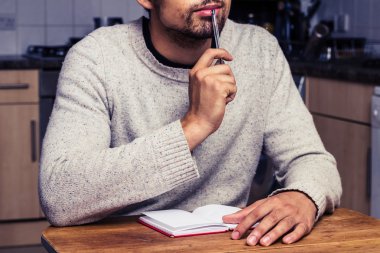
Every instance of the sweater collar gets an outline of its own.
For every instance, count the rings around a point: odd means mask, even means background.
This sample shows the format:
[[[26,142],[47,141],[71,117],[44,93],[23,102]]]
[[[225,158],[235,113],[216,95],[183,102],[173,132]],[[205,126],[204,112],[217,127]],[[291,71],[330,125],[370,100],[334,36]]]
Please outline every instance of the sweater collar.
[[[145,41],[143,33],[143,17],[142,17],[131,24],[131,29],[129,35],[129,40],[131,43],[133,48],[140,60],[154,72],[166,78],[179,82],[188,83],[188,75],[189,69],[183,68],[176,68],[164,65],[158,61],[152,53],[147,47]],[[226,46],[228,42],[226,38],[230,37],[231,31],[232,33],[230,21],[228,19],[223,30],[220,37],[220,44],[222,48]]]

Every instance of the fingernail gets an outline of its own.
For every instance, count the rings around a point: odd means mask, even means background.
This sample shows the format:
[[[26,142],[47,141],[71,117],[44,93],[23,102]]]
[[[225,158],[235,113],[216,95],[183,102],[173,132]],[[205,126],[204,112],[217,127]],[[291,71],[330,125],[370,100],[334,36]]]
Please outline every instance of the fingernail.
[[[241,234],[237,231],[233,231],[232,236],[231,234],[231,238],[235,240],[239,239],[240,235]]]
[[[247,243],[250,245],[256,245],[257,243],[257,237],[253,235],[250,235],[247,239]]]
[[[267,236],[265,236],[262,240],[262,242],[266,245],[268,245],[270,240],[271,239]]]
[[[292,243],[293,239],[292,237],[287,237],[285,238],[284,239],[285,243],[289,244]]]

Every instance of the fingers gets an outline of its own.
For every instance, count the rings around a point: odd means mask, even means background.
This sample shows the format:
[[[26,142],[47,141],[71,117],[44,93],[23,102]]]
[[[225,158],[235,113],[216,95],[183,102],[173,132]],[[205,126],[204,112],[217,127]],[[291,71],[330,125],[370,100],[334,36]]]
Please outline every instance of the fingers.
[[[255,202],[249,206],[233,214],[223,216],[223,222],[226,223],[236,224],[241,222],[246,216],[256,208],[262,204],[266,199],[262,199]]]
[[[286,210],[279,209],[275,209],[261,221],[259,225],[253,230],[251,234],[247,239],[247,243],[251,245],[255,245],[258,241],[258,240],[265,239],[263,238],[262,238],[268,231],[274,227],[288,215],[285,211]],[[277,230],[275,234],[276,236],[278,231],[280,230]],[[265,238],[267,240],[263,240],[267,242],[268,241],[267,239],[269,238]],[[282,230],[283,227],[278,228]],[[284,232],[284,233],[288,231],[288,230]]]
[[[308,225],[304,223],[300,223],[295,227],[294,231],[290,233],[286,236],[283,238],[283,242],[287,244],[290,244],[295,242],[299,240],[304,236],[310,233],[311,229]]]
[[[235,78],[231,69],[230,66],[224,64],[222,65],[217,65],[202,69],[201,69],[194,73],[192,69],[190,76],[190,81],[195,85],[200,84],[212,90],[216,90],[226,99],[225,102],[227,104],[234,100],[237,91],[236,82]]]
[[[290,216],[288,216],[279,222],[277,226],[260,239],[260,244],[264,246],[268,246],[275,242],[278,239],[293,228],[296,224],[296,222],[294,218]],[[256,245],[258,240],[254,241],[250,240],[250,235],[247,239],[247,243],[250,245]],[[258,233],[262,234],[266,233],[269,229],[264,228],[263,230]],[[250,234],[254,234],[253,232]],[[262,232],[265,231],[264,233]]]
[[[219,59],[219,58],[227,61],[231,61],[233,58],[231,54],[229,53],[224,49],[207,49],[204,54],[200,57],[198,61],[193,68],[192,71],[196,72],[201,69],[206,68],[212,65],[212,64],[215,59]]]
[[[234,77],[233,73],[229,65],[223,64],[219,65],[216,65],[209,67],[201,69],[195,70],[195,66],[190,72],[190,79],[197,78],[195,79],[201,80],[207,76],[214,75],[228,75]]]
[[[239,239],[243,235],[250,229],[252,225],[256,223],[264,217],[268,215],[272,210],[272,206],[270,204],[266,205],[261,205],[256,208],[253,210],[247,215],[245,217],[238,225],[234,230],[234,231],[232,235],[232,239]],[[262,227],[258,230],[257,231],[258,227],[255,228],[253,232],[257,232],[253,235],[257,235],[257,240],[261,239],[260,235],[261,235],[260,231],[265,229],[261,226]]]
[[[234,77],[226,75],[212,75],[205,77],[208,79],[213,80],[208,82],[213,84],[213,89],[220,89],[226,99],[226,103],[232,102],[237,92],[237,88]]]
[[[239,239],[249,230],[252,225],[259,221],[260,222],[254,229],[247,238],[247,245],[255,245],[259,243],[264,246],[268,246],[272,244],[287,233],[290,233],[283,238],[283,242],[289,244],[299,240],[310,232],[314,223],[314,206],[309,207],[309,199],[305,199],[299,198],[301,193],[295,192],[289,193],[280,193],[266,199],[260,203],[256,203],[234,214],[223,217],[225,222],[228,221],[234,221],[236,222],[241,219],[240,223],[235,229],[231,236],[232,239]]]

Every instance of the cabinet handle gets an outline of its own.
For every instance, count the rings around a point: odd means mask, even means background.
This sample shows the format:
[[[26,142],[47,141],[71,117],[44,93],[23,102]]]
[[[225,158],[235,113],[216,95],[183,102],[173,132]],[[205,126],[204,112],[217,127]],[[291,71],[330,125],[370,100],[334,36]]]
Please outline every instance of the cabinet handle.
[[[29,88],[29,84],[24,83],[20,83],[18,84],[0,84],[0,90],[9,90],[18,89],[16,90],[23,89],[27,89]]]
[[[367,180],[366,189],[367,197],[370,198],[371,196],[372,173],[372,152],[371,148],[368,148],[367,159]]]
[[[36,146],[37,142],[36,133],[36,122],[37,121],[33,120],[30,122],[31,138],[31,158],[32,162],[36,162],[37,160],[37,150]]]

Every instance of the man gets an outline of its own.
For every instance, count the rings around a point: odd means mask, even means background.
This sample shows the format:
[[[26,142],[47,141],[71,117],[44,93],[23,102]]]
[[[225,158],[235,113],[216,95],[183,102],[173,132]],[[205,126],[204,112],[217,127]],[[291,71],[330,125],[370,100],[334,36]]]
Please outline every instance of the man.
[[[231,0],[137,0],[150,14],[150,20],[141,19],[130,24],[98,29],[71,49],[64,63],[60,77],[56,101],[44,142],[40,173],[40,193],[43,210],[51,223],[58,226],[76,225],[95,221],[116,213],[137,214],[144,210],[176,208],[190,210],[205,204],[216,203],[246,207],[251,183],[263,147],[276,164],[276,178],[284,187],[267,198],[256,202],[237,213],[224,217],[225,222],[240,223],[232,234],[232,239],[239,239],[256,221],[262,221],[247,238],[248,245],[261,244],[267,246],[283,236],[283,243],[293,243],[311,231],[314,223],[325,211],[332,212],[339,203],[341,185],[334,158],[324,150],[309,114],[295,88],[290,71],[276,40],[261,28],[245,25],[239,25],[227,20]],[[212,49],[211,9],[216,10],[221,36],[221,49]],[[227,64],[214,65],[215,60],[222,58]]]

